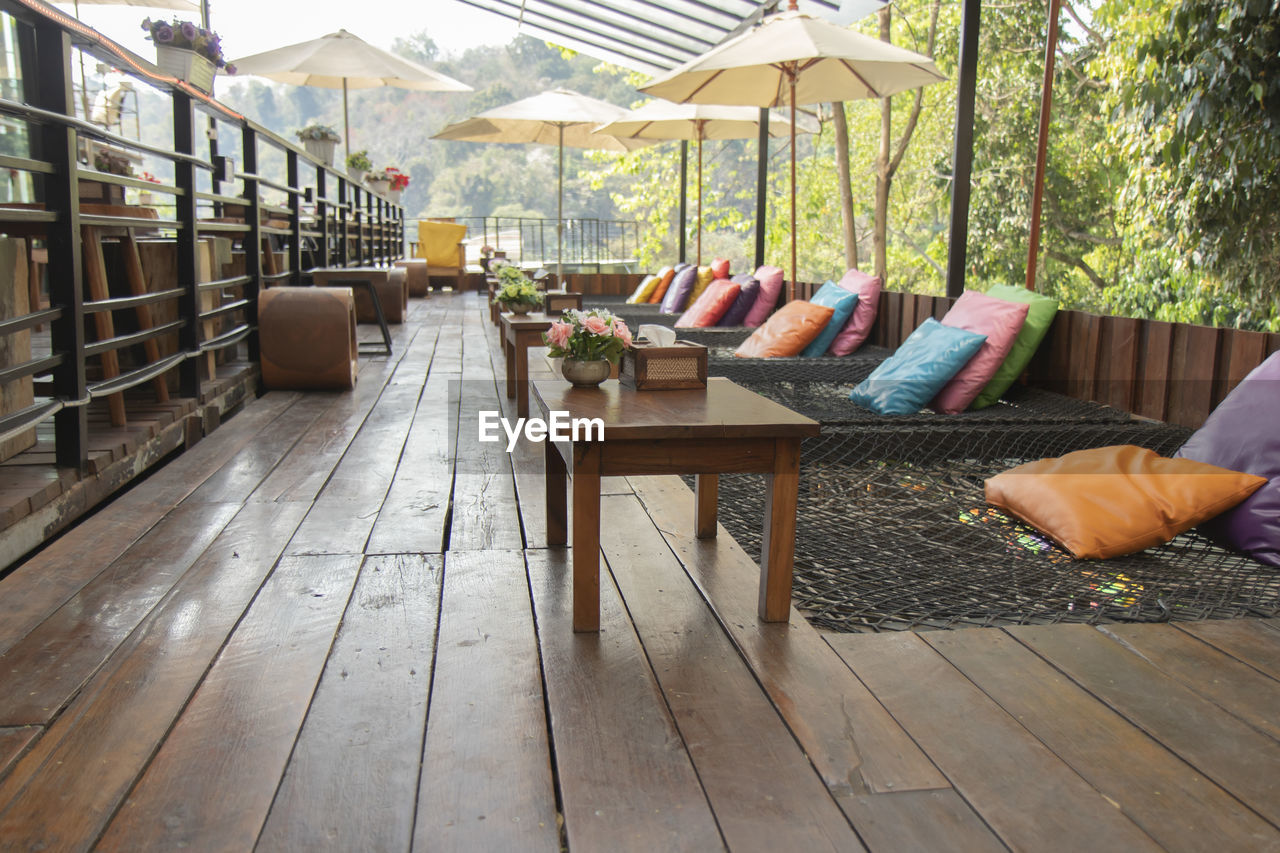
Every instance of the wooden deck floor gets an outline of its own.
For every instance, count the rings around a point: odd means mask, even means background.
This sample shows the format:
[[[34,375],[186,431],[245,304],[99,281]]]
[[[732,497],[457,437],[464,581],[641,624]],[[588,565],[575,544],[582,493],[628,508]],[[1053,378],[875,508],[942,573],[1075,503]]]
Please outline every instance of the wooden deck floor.
[[[474,293],[416,301],[391,358],[367,362],[354,393],[267,393],[182,456],[33,557],[0,585],[0,848],[18,850],[646,850],[1280,850],[1280,626],[1275,620],[1108,627],[1065,626],[823,637],[794,614],[790,624],[763,625],[755,620],[756,570],[728,536],[705,542],[691,537],[692,496],[676,477],[614,481],[603,501],[602,632],[572,634],[567,551],[544,548],[540,452],[475,442],[476,411],[501,405],[497,340]]]

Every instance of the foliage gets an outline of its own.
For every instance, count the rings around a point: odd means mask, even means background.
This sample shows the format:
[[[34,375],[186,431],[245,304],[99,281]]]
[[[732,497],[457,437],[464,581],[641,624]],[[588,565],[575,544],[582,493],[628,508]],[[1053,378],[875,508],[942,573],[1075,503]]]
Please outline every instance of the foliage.
[[[340,142],[342,138],[335,129],[326,125],[316,123],[308,125],[296,131],[295,133],[298,139],[306,141],[323,141]]]
[[[524,281],[505,284],[495,294],[495,301],[503,305],[521,304],[536,307],[543,304],[543,295],[530,280],[526,279]]]
[[[346,157],[345,163],[348,168],[367,172],[372,169],[373,165],[366,148],[353,152]]]
[[[235,66],[226,64],[219,35],[211,30],[200,27],[192,22],[174,18],[171,22],[147,18],[142,23],[142,29],[147,30],[149,39],[158,46],[166,46],[193,51],[209,60],[217,68],[222,69],[228,74],[236,74]]]
[[[552,357],[571,358],[587,361],[606,360],[616,365],[623,351],[632,345],[632,334],[623,320],[602,309],[591,309],[584,311],[569,309],[563,313],[563,319],[552,323],[548,331],[542,335]]]

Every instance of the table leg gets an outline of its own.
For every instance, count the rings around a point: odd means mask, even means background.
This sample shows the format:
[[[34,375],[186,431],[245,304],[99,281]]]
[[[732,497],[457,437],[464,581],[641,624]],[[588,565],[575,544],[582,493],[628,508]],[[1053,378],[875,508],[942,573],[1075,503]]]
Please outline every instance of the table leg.
[[[527,418],[529,414],[528,391],[529,370],[528,365],[528,347],[527,342],[518,336],[512,347],[515,352],[516,400],[517,417],[522,418]]]
[[[778,439],[775,444],[773,471],[766,476],[765,513],[761,555],[761,575],[758,606],[758,616],[765,622],[787,621],[789,617],[794,557],[800,443],[800,439]]]
[[[547,546],[563,546],[567,544],[568,525],[566,487],[566,466],[556,443],[549,441],[544,441],[545,471],[545,493]]]
[[[599,600],[600,580],[599,576],[600,522],[600,454],[598,446],[588,443],[586,447],[573,449],[575,454],[572,479],[573,513],[572,557],[573,573],[573,627],[576,632],[593,632],[599,630]]]
[[[506,343],[506,338],[504,334],[504,348],[506,367],[506,395],[508,399],[514,399],[516,396],[516,371],[514,355],[512,346]]]
[[[717,529],[718,475],[712,474],[701,474],[696,476],[695,487],[696,504],[695,515],[695,534],[698,539],[716,538]]]

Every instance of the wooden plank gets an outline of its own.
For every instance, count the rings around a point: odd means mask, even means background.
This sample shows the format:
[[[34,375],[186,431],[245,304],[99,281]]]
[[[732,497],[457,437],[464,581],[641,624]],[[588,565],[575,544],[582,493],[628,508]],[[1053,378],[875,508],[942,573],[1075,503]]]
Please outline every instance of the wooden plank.
[[[693,509],[692,494],[678,477],[643,477],[631,481],[646,510],[705,597],[801,743],[830,789],[839,792],[870,793],[948,788],[949,782],[794,608],[787,624],[758,623],[756,612],[759,567],[723,529],[715,540],[697,540],[689,525]]]
[[[422,761],[423,772],[413,847],[425,850],[559,850],[560,843],[535,628],[522,555],[518,552],[449,552],[445,557],[445,578],[431,702]]]
[[[723,844],[713,815],[656,680],[612,582],[606,577],[601,593],[601,632],[592,635],[573,632],[568,549],[526,552],[537,623],[558,780],[569,850],[595,851],[714,850]]]
[[[1167,418],[1170,422],[1194,428],[1200,426],[1212,408],[1214,378],[1218,353],[1218,341],[1221,330],[1210,327],[1176,323],[1173,329],[1171,370],[1169,397],[1169,409]]]
[[[1234,329],[1224,331],[1224,342],[1228,351],[1226,357],[1224,383],[1220,389],[1215,388],[1215,398],[1213,402],[1215,406],[1243,380],[1245,376],[1265,360],[1267,339],[1264,333]]]
[[[1126,411],[1133,411],[1137,400],[1137,371],[1139,351],[1141,321],[1133,318],[1115,317],[1103,317],[1100,332],[1100,351],[1106,354],[1097,367],[1100,373],[1096,389],[1096,400]]]
[[[1122,718],[1003,632],[986,629],[927,632],[919,636],[1109,800],[1168,851],[1207,850],[1224,844],[1228,849],[1280,850],[1280,833],[1224,790],[1188,768],[1182,760]],[[1127,626],[1177,634],[1166,626]]]
[[[31,744],[42,732],[44,728],[37,726],[12,727],[0,728],[0,779],[6,774],[11,766],[26,750]]]
[[[611,532],[602,544],[612,573],[692,759],[728,847],[786,850],[864,850],[840,809],[742,658],[665,544],[660,532],[647,519],[636,497],[614,495],[602,501],[603,527]]]
[[[13,689],[0,690],[0,725],[44,724],[51,720],[89,679],[203,553],[238,511],[240,506],[184,504],[175,509],[109,567],[36,628],[6,652],[0,664],[4,683]]]
[[[839,802],[868,849],[876,853],[898,853],[902,851],[951,851],[955,853],[983,853],[1007,850],[966,802],[953,789],[927,790],[877,794],[845,794],[838,796]]]
[[[917,635],[905,632],[865,635],[828,635],[827,640],[935,762],[969,804],[983,816],[989,826],[1010,848],[1041,851],[1094,849],[1125,850],[1159,850],[1158,846],[1105,798],[950,665]]]
[[[1257,671],[1214,647],[1168,625],[1100,625],[1100,630],[1137,653],[1145,660],[1213,704],[1280,741],[1280,720],[1275,712],[1280,706],[1280,682]]]
[[[359,571],[361,559],[353,555],[285,558],[271,575],[146,770],[97,845],[98,850],[178,849],[200,845],[213,837],[222,849],[251,849],[267,815]]]
[[[246,507],[166,599],[56,721],[0,785],[0,836],[15,847],[42,844],[51,849],[83,849],[96,839],[182,711],[214,659],[274,565],[306,508],[293,503]],[[75,809],[64,808],[63,803],[76,803]]]
[[[110,505],[79,523],[76,536],[58,538],[0,581],[0,654],[61,605],[142,536],[154,524],[259,434],[259,432],[300,398],[298,394],[277,392],[256,400],[227,425],[147,478],[147,489],[134,489],[116,498]]]
[[[367,558],[280,787],[256,850],[407,850],[413,825],[440,595],[441,559],[437,556],[405,555]]]
[[[1087,625],[1056,625],[1052,630],[1024,625],[1009,632],[1081,685],[1271,822],[1280,825],[1280,773],[1258,773],[1258,767],[1280,767],[1280,745],[1163,674],[1157,668]]]
[[[1139,387],[1138,404],[1133,411],[1139,415],[1157,420],[1166,420],[1168,411],[1173,325],[1163,321],[1144,321],[1141,357],[1137,373],[1141,379]]]
[[[1177,623],[1178,628],[1205,642],[1210,644],[1272,678],[1280,681],[1280,631],[1268,630],[1267,625],[1280,625],[1276,620],[1213,620],[1197,622]]]

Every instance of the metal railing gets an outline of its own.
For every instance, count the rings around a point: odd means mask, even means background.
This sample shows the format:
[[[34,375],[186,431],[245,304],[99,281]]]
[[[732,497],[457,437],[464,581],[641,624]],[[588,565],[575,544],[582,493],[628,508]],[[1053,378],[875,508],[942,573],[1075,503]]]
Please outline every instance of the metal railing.
[[[155,66],[39,0],[0,0],[0,11],[12,16],[23,80],[21,101],[0,97],[0,116],[27,132],[9,134],[11,140],[25,138],[25,153],[0,155],[0,167],[18,174],[30,203],[0,205],[0,233],[26,241],[27,255],[38,242],[47,258],[48,306],[40,286],[29,288],[35,300],[25,313],[0,320],[0,337],[29,339],[47,325],[47,347],[35,347],[28,357],[0,364],[0,384],[31,383],[30,405],[0,414],[0,442],[53,419],[57,464],[83,468],[88,458],[87,403],[105,397],[124,414],[121,392],[176,372],[178,395],[198,399],[207,354],[246,343],[249,359],[257,360],[257,296],[269,284],[298,284],[309,267],[385,264],[404,255],[404,209],[348,180],[346,175],[182,81],[165,76]],[[77,118],[72,83],[73,46],[100,59],[172,98],[173,134],[172,147],[151,145]],[[173,179],[163,183],[90,169],[95,152],[131,152],[165,164]],[[154,289],[145,283],[135,238],[164,243],[174,260],[173,278]],[[104,243],[121,255],[129,292],[107,281]],[[241,249],[224,267],[210,238],[222,237]],[[12,276],[0,288],[17,286]]]
[[[564,236],[560,258],[567,272],[635,272],[637,264],[636,253],[639,244],[640,222],[577,217],[564,219]],[[557,220],[553,218],[536,218],[486,216],[453,218],[457,223],[467,225],[467,264],[478,264],[482,245],[504,252],[509,260],[523,267],[553,267],[557,262]],[[416,223],[410,226],[410,240],[416,240]]]

